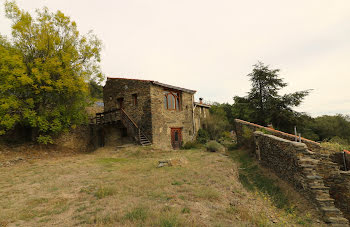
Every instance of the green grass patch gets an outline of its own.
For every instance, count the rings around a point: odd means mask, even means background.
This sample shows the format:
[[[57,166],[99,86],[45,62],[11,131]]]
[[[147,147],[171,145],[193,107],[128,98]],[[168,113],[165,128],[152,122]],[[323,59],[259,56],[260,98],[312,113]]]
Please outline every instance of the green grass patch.
[[[281,188],[277,186],[274,182],[274,180],[270,178],[263,175],[259,169],[259,168],[255,163],[252,157],[250,157],[248,153],[240,150],[235,150],[229,153],[232,158],[240,163],[239,174],[239,179],[241,183],[247,190],[252,191],[256,190],[264,194],[268,195],[276,207],[280,208],[288,209],[290,206],[288,199],[284,193],[282,192]]]
[[[134,222],[140,222],[138,221],[144,222],[147,218],[149,214],[149,212],[147,208],[141,207],[136,207],[128,212],[124,215],[124,219],[127,220]]]
[[[98,160],[97,158],[97,163],[106,165],[110,164],[119,163],[124,163],[129,161],[128,159],[124,158],[99,158]]]
[[[94,194],[94,196],[98,198],[99,199],[105,198],[105,197],[114,195],[116,193],[116,189],[114,187],[104,186],[100,186]]]
[[[202,188],[198,190],[195,194],[196,197],[202,199],[208,200],[210,201],[214,201],[219,200],[220,196],[220,194],[215,190],[211,188],[205,187],[207,188]]]
[[[162,213],[158,221],[158,224],[155,226],[166,227],[175,227],[182,226],[182,224],[175,213],[169,212],[165,212],[163,213]]]
[[[186,207],[184,207],[181,211],[181,213],[185,214],[189,214],[190,212],[190,208]]]

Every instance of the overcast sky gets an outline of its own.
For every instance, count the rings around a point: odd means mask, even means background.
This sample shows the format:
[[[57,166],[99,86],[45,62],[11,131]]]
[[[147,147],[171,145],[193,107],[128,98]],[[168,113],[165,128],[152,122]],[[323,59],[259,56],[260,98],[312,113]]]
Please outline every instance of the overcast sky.
[[[250,90],[250,83],[246,75],[251,72],[252,66],[259,60],[272,67],[281,69],[281,75],[289,86],[282,92],[290,92],[307,89],[314,89],[297,110],[306,112],[314,116],[339,113],[350,114],[350,0],[263,0],[246,1],[226,0],[65,0],[17,0],[18,6],[34,14],[34,9],[46,6],[52,11],[60,10],[77,22],[80,32],[85,33],[92,29],[103,42],[102,69],[106,76],[154,80],[186,88],[197,90],[196,98],[202,97],[207,100],[232,103],[232,97],[236,95],[243,96]],[[0,0],[0,34],[10,36],[10,21],[4,17],[4,0]]]

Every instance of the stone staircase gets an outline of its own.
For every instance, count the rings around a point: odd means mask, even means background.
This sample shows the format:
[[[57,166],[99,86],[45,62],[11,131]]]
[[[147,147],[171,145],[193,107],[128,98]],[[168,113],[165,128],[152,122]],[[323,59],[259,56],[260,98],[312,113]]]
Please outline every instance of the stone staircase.
[[[316,170],[319,160],[312,158],[312,152],[308,151],[308,153],[304,153],[302,157],[299,157],[298,163],[301,168],[304,175],[304,182],[303,187],[309,191],[310,195],[309,196],[315,201],[313,201],[321,212],[326,223],[332,226],[349,226],[349,221],[345,218],[344,218],[343,214],[339,209],[335,207],[334,203],[334,199],[330,198],[329,188],[324,185],[323,178],[317,174]]]

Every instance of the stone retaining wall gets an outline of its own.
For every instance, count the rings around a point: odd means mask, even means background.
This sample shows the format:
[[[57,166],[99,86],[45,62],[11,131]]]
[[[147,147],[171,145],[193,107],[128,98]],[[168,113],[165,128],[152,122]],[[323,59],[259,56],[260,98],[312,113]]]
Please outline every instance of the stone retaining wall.
[[[295,135],[290,134],[280,131],[266,127],[265,127],[252,123],[238,119],[235,119],[235,128],[237,136],[237,140],[239,144],[240,145],[244,144],[250,148],[254,148],[254,138],[252,137],[249,139],[244,137],[245,132],[244,134],[245,129],[250,129],[252,133],[253,132],[257,130],[265,130],[270,134],[286,139],[286,140],[295,141],[296,137]],[[319,151],[321,149],[320,144],[314,141],[312,141],[302,137],[301,139],[302,143],[306,144],[309,150],[315,151]]]
[[[314,152],[310,151],[307,145],[303,143],[295,142],[272,135],[264,134],[263,132],[255,131],[253,136],[257,157],[261,164],[273,170],[278,176],[292,184],[293,186],[313,203],[316,209],[320,211],[323,217],[325,222],[335,226],[346,226],[350,223],[344,217],[342,212],[346,212],[348,208],[349,200],[335,200],[331,198],[332,190],[336,191],[332,194],[336,197],[339,193],[343,198],[346,194],[349,199],[349,182],[350,178],[348,173],[335,174],[335,166],[329,165],[324,166],[320,163],[330,162],[326,157],[323,161],[318,159]],[[340,211],[336,206],[341,201],[347,205],[338,206],[343,211]],[[324,175],[330,172],[330,178]],[[328,184],[336,186],[331,187],[327,187]],[[240,134],[238,130],[237,138]],[[323,166],[323,171],[320,170]],[[325,179],[322,175],[326,177]]]

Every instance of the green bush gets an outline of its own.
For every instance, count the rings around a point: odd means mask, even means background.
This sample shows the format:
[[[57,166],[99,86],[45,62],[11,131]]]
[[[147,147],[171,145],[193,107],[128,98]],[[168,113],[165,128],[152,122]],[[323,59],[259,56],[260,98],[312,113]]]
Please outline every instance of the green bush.
[[[185,143],[182,147],[182,149],[187,149],[185,150],[192,149],[200,148],[201,145],[196,141],[189,141]]]
[[[206,145],[207,150],[213,152],[217,152],[223,149],[224,149],[222,145],[215,141],[209,141]]]
[[[325,150],[341,152],[342,151],[345,149],[346,150],[350,150],[350,146],[348,146],[334,142],[322,142],[321,145],[321,147],[325,149]]]
[[[264,128],[260,128],[256,130],[259,131],[265,134],[273,134],[271,132]]]
[[[242,137],[247,141],[251,139],[253,134],[253,131],[248,127],[244,125],[243,124],[242,131],[243,129]]]
[[[199,129],[197,133],[196,141],[201,144],[205,144],[209,139],[209,135],[207,131],[203,129]]]
[[[221,133],[221,138],[225,140],[232,140],[232,136],[230,132],[229,131],[225,131]]]

